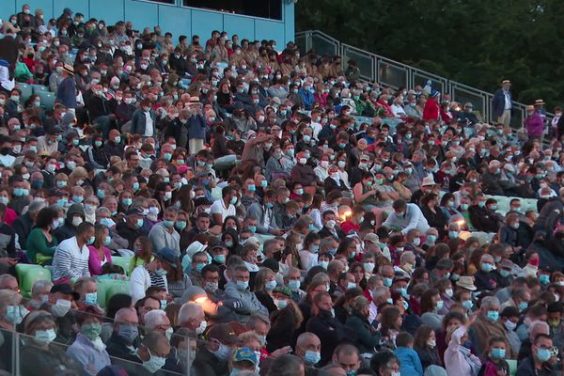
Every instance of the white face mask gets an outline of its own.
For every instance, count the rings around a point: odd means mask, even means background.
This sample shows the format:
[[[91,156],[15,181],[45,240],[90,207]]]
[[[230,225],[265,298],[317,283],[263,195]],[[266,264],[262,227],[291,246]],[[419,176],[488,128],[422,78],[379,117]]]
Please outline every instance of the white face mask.
[[[71,307],[71,302],[68,300],[62,299],[58,299],[55,304],[51,306],[51,310],[52,314],[56,317],[62,317],[66,315],[70,309]]]
[[[198,328],[195,329],[195,332],[199,335],[200,335],[206,330],[207,326],[207,322],[205,320],[201,322]]]

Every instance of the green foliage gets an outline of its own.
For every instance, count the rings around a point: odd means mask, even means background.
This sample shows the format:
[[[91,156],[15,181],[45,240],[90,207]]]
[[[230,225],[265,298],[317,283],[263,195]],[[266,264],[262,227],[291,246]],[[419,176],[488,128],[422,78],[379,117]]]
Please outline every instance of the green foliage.
[[[511,79],[517,100],[530,104],[536,98],[543,98],[550,109],[559,103],[564,87],[564,51],[562,44],[564,37],[564,0],[401,0],[397,1],[371,0],[300,0],[296,6],[296,18],[297,30],[320,30],[346,43],[420,68],[487,91],[495,91],[502,79]]]

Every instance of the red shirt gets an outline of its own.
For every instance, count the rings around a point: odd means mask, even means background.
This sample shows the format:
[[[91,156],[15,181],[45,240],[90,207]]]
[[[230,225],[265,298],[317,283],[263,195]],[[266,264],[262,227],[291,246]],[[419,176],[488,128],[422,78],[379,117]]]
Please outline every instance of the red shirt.
[[[346,221],[344,221],[341,225],[341,230],[347,235],[351,232],[357,232],[357,234],[360,230],[360,225],[352,222],[353,221],[348,220]]]

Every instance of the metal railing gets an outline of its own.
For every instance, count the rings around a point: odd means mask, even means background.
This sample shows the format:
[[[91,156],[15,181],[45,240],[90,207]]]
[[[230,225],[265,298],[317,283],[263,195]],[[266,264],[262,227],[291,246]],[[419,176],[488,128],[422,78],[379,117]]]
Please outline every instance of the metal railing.
[[[312,49],[319,55],[340,55],[344,70],[349,59],[354,59],[358,64],[361,78],[368,81],[373,81],[390,88],[397,89],[401,87],[413,88],[417,85],[424,86],[427,80],[432,81],[432,87],[438,90],[443,94],[450,94],[451,100],[461,103],[469,102],[473,104],[474,109],[480,113],[485,122],[494,122],[498,119],[493,119],[492,108],[493,94],[437,75],[355,47],[344,43],[318,30],[296,32],[295,41],[303,54]],[[520,128],[526,115],[526,105],[514,101],[511,122],[512,128]],[[546,114],[550,119],[552,114]]]

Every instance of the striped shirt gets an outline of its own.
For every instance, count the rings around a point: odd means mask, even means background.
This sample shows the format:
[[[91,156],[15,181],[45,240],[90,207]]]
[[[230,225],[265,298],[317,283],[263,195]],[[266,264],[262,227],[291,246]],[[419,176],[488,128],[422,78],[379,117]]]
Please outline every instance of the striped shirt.
[[[55,252],[53,260],[53,280],[55,281],[61,278],[66,277],[74,281],[80,278],[90,276],[88,265],[89,255],[89,251],[85,243],[80,250],[76,237],[76,236],[65,240],[58,245]]]

